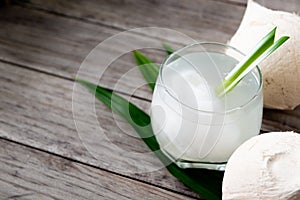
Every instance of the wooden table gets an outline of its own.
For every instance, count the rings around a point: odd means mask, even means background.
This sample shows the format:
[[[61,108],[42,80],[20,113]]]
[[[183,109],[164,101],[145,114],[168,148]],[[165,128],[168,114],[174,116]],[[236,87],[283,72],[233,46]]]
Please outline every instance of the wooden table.
[[[139,153],[149,152],[147,148],[140,139],[134,137],[134,131],[123,121],[119,118],[114,119],[110,110],[100,103],[96,102],[97,121],[85,112],[92,106],[85,101],[88,93],[84,88],[79,89],[82,95],[73,102],[80,110],[82,119],[77,123],[85,130],[78,134],[73,118],[72,103],[73,80],[83,60],[96,45],[113,35],[132,28],[153,26],[173,29],[182,32],[199,41],[203,40],[225,42],[232,36],[237,29],[246,7],[246,0],[180,0],[176,1],[168,0],[163,1],[155,0],[142,1],[134,0],[92,0],[88,1],[72,0],[40,0],[20,1],[1,1],[0,16],[0,166],[0,199],[192,199],[201,198],[175,179],[164,168],[151,172],[147,164],[158,161],[153,155],[145,153],[141,161],[122,153],[118,149]],[[262,131],[294,130],[300,131],[300,110],[288,111],[265,110]],[[126,53],[108,67],[99,81],[103,86],[113,89],[120,77],[135,66],[131,53]],[[130,99],[142,108],[148,110],[151,98],[151,93],[147,86],[139,87]],[[264,0],[264,5],[293,12],[300,10],[299,0]],[[133,72],[120,85],[119,93],[128,99],[130,89],[138,87],[134,84],[144,80],[139,73]],[[138,33],[129,33],[128,37],[139,38],[151,44],[161,42],[163,36],[150,33]],[[90,135],[100,125],[112,145],[104,143],[98,144]],[[166,56],[161,50],[149,49],[143,51],[159,64]],[[170,37],[166,41],[176,49],[185,45],[180,40]],[[124,44],[107,48],[107,54],[120,53]],[[83,143],[82,138],[87,138],[86,143],[99,155],[96,159]],[[93,78],[97,72],[92,69],[86,72],[87,77]],[[137,173],[141,168],[144,173]]]

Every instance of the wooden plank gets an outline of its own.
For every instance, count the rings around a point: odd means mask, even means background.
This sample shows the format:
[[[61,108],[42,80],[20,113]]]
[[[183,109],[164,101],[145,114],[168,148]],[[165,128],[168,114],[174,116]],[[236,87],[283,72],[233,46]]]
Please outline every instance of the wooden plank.
[[[73,77],[80,64],[80,62],[93,46],[103,39],[116,33],[116,30],[97,25],[84,23],[80,21],[57,16],[41,12],[33,11],[29,9],[12,7],[8,9],[3,10],[1,23],[3,28],[0,32],[2,36],[1,44],[3,55],[2,59],[26,65],[34,68],[67,77]],[[102,76],[101,83],[107,87],[112,88],[119,78],[125,73],[131,69],[133,61],[130,55],[126,55],[116,62],[114,66],[110,67]],[[136,72],[125,79],[121,84],[120,90],[125,91],[131,90],[139,86],[134,83],[143,81],[142,77]],[[147,86],[137,90],[136,95],[149,99],[152,97]],[[153,58],[159,62],[163,59],[162,55],[155,52]],[[97,73],[98,68],[92,68],[86,73],[92,76]],[[142,37],[150,42],[161,42],[147,37]],[[114,52],[119,48],[113,47],[107,50],[110,53]],[[12,32],[20,34],[9,34]],[[86,14],[82,12],[80,16]],[[274,127],[274,131],[279,128]],[[66,6],[60,6],[61,9]],[[98,13],[95,18],[99,17]],[[101,37],[100,40],[97,36]]]
[[[101,103],[96,102],[96,118],[93,117],[93,111],[94,105],[88,102],[89,97],[93,97],[83,88],[79,86],[79,98],[72,99],[73,82],[22,68],[13,66],[8,64],[0,63],[0,96],[0,137],[5,138],[38,148],[43,150],[70,158],[117,173],[123,174],[148,183],[181,193],[196,197],[198,196],[180,183],[165,170],[157,159],[137,136],[127,123],[118,118],[114,119],[110,110]],[[73,102],[73,108],[79,109],[80,113],[76,117],[76,123],[78,130],[81,130],[79,135],[76,129],[72,111],[72,100]],[[133,101],[141,107],[146,110],[150,103],[132,98]],[[101,126],[104,132],[100,131]]]
[[[108,199],[125,199],[191,199],[191,198],[177,194],[146,184],[126,178],[74,162],[49,154],[0,139],[0,198],[3,199],[57,199]]]
[[[2,37],[2,59],[33,67],[33,68],[57,74],[67,77],[74,77],[79,67],[81,62],[93,47],[108,37],[118,33],[118,30],[104,26],[99,27],[99,22],[106,25],[123,27],[122,23],[128,25],[126,28],[130,27],[131,22],[135,26],[142,25],[143,21],[135,15],[131,16],[132,12],[128,12],[127,18],[120,18],[123,14],[117,12],[126,12],[126,10],[139,10],[143,11],[151,5],[157,13],[153,19],[148,16],[152,26],[164,26],[169,24],[165,21],[157,20],[156,16],[161,18],[162,12],[167,13],[172,11],[163,9],[169,7],[174,10],[180,8],[184,13],[181,15],[191,19],[193,16],[197,20],[187,20],[180,18],[175,21],[194,27],[192,36],[201,39],[207,37],[211,40],[217,39],[224,42],[231,36],[224,29],[222,34],[216,35],[210,34],[217,31],[217,21],[221,18],[229,21],[223,22],[229,26],[233,34],[244,11],[240,6],[227,5],[221,2],[211,2],[201,1],[190,4],[181,1],[178,5],[168,1],[164,3],[156,3],[145,1],[141,3],[135,3],[131,1],[117,2],[110,1],[106,2],[92,1],[87,2],[64,1],[63,3],[55,1],[33,1],[26,6],[41,9],[48,10],[49,12],[62,14],[66,13],[75,19],[89,21],[97,24],[89,24],[73,20],[25,9],[12,8],[3,10],[1,25],[4,27],[0,33]],[[116,61],[106,70],[101,79],[102,84],[107,87],[113,88],[118,80],[127,72],[133,68],[133,61],[130,54],[126,54]],[[139,87],[135,82],[144,82],[139,73],[135,71],[125,79],[122,79],[119,85],[119,91],[132,91]],[[216,16],[214,20],[207,22],[211,28],[207,29],[210,33],[202,33],[195,28],[205,29],[205,27],[192,25],[196,21],[204,24],[202,17],[211,19],[214,12]],[[151,99],[148,87],[142,87],[135,91],[135,96]],[[101,66],[97,67],[91,67],[87,70],[86,75],[95,78],[104,67]],[[148,40],[148,44],[160,43],[160,40],[136,36],[131,35],[133,40]],[[152,51],[150,55],[159,63],[161,63],[165,55],[156,51]],[[107,47],[107,52],[112,53],[118,53],[123,52],[119,45]],[[221,9],[225,9],[224,16],[217,15],[224,15],[212,10]],[[115,9],[116,13],[111,10],[120,4],[125,8],[123,9]],[[170,23],[170,28],[177,28],[181,26]],[[120,21],[116,24],[108,20]],[[234,10],[235,16],[229,15]],[[19,34],[10,34],[12,31]],[[98,12],[100,7],[103,12]],[[108,57],[104,52],[103,57]],[[194,16],[197,10],[198,15]],[[97,62],[92,62],[95,66]],[[129,81],[135,79],[138,81]],[[198,13],[202,13],[200,17]]]
[[[99,23],[115,27],[121,28],[125,30],[130,28],[150,26],[154,26],[170,28],[183,32],[197,39],[204,40],[212,40],[225,42],[229,35],[233,34],[241,19],[244,8],[219,1],[203,0],[192,1],[188,0],[175,1],[169,0],[162,1],[154,0],[147,0],[143,1],[133,0],[115,0],[111,1],[107,0],[103,1],[92,0],[83,2],[79,0],[67,0],[63,2],[56,0],[32,0],[28,2],[20,2],[20,4],[39,9],[45,10],[53,13],[57,13],[92,22]]]
[[[68,1],[49,0],[45,1],[37,0],[18,2],[23,6],[44,11],[51,14],[42,13],[23,8],[19,9],[14,7],[3,10],[1,24],[4,28],[1,35],[2,43],[3,59],[25,65],[29,65],[34,68],[68,77],[74,77],[82,60],[95,45],[122,30],[143,26],[155,26],[171,28],[185,33],[198,40],[214,40],[222,42],[226,42],[236,30],[243,15],[245,7],[228,3],[224,0],[216,1],[203,0],[195,1],[137,1],[132,0],[98,1],[94,0],[88,1]],[[130,55],[126,54],[113,63],[103,75],[101,81],[106,87],[113,88],[118,80],[133,67],[133,61]],[[134,90],[138,87],[135,82],[129,81],[135,78],[138,83],[142,81],[136,72],[121,81],[119,90],[125,91]],[[128,44],[136,40],[148,41],[148,44],[160,44],[159,34],[154,36],[149,33],[146,38],[134,35]],[[264,1],[272,6],[281,5],[286,8],[291,8],[300,4],[293,0],[285,1],[276,0],[274,4],[269,1]],[[147,87],[142,87],[136,91],[135,96],[151,99]],[[95,77],[104,66],[92,67],[85,72],[87,76]],[[122,52],[122,45],[107,46],[107,52],[112,53]],[[155,51],[150,54],[156,62],[161,63],[165,55]],[[178,42],[178,38],[170,38],[170,43]],[[21,34],[9,34],[13,31]],[[59,15],[54,17],[51,13]],[[92,62],[95,66],[98,62]],[[103,57],[107,57],[104,52]]]
[[[20,4],[57,13],[65,13],[68,11],[66,15],[93,22],[97,22],[126,29],[141,26],[146,23],[149,26],[164,26],[177,29],[190,34],[197,39],[212,34],[220,29],[222,33],[217,36],[214,36],[213,40],[218,40],[221,35],[221,41],[224,42],[222,34],[227,33],[232,35],[238,26],[241,19],[248,0],[238,0],[190,1],[186,0],[182,1],[173,1],[169,0],[165,1],[141,1],[137,2],[133,0],[125,0],[105,1],[99,2],[95,0],[84,2],[78,0],[76,1],[67,0],[62,3],[58,0],[32,0],[29,2],[24,2]],[[300,0],[254,0],[267,8],[292,12],[300,14]],[[206,28],[212,32],[202,35],[201,31]],[[202,17],[208,20],[213,19],[216,21],[208,21],[204,24]],[[144,12],[147,8],[151,8],[151,12]],[[208,25],[208,27],[201,27],[201,24]],[[171,13],[178,13],[179,17]],[[144,16],[142,19],[135,16]],[[160,17],[164,15],[173,17]],[[219,25],[223,22],[223,26],[215,26]],[[134,10],[136,12],[130,12]]]
[[[42,12],[31,9],[12,6],[1,9],[0,18],[0,24],[2,28],[0,32],[0,49],[2,53],[0,59],[66,77],[74,77],[81,63],[91,50],[98,44],[114,34],[119,33],[120,29],[112,27],[108,25],[101,25],[99,21],[96,23],[85,23],[90,20],[79,20],[75,17],[67,18],[62,16],[52,15],[57,11]],[[234,32],[234,26],[240,21],[235,18],[232,13],[237,16],[242,10],[235,6],[227,6],[222,3],[203,0],[201,4],[210,5],[203,10],[201,6],[196,10],[191,11],[185,7],[179,9],[177,4],[156,4],[158,13],[152,14],[147,12],[150,1],[145,4],[131,2],[122,4],[129,10],[138,10],[147,14],[150,21],[149,26],[162,26],[170,24],[167,28],[176,28],[180,31],[185,30],[197,39],[204,40],[216,40],[225,42],[230,36],[228,32]],[[101,71],[105,71],[101,77],[101,82],[105,87],[113,88],[118,80],[135,66],[132,58],[131,53],[127,53],[111,64],[109,68],[105,70],[105,66],[101,65],[101,61],[106,59],[91,60],[90,66],[85,72],[87,79],[90,77],[94,79],[98,77]],[[92,1],[87,5],[75,4],[71,1],[63,3],[56,3],[64,8],[71,8],[70,12],[85,10],[85,12],[78,14],[88,16],[86,12],[91,9],[91,13],[95,13],[94,19],[105,19],[107,23],[111,19],[120,20],[124,18],[125,21],[119,23],[131,24],[132,19],[134,26],[142,26],[143,19],[135,17],[138,13],[129,12],[129,18],[119,17],[126,14],[112,12],[111,1],[106,2]],[[125,41],[106,47],[105,52],[101,52],[101,56],[105,58],[113,54],[123,54],[125,49],[133,43],[137,44],[142,42],[144,47],[145,45],[161,47],[161,39],[164,34],[150,33],[150,32],[145,35],[129,33]],[[119,89],[125,92],[132,91],[140,86],[135,84],[143,81],[142,77],[135,71],[130,74],[127,78],[121,80]],[[180,24],[173,24],[166,20],[158,20],[168,13],[173,14],[177,10],[189,13],[180,15],[171,20]],[[136,90],[135,96],[151,99],[148,87],[142,87]],[[166,55],[158,51],[152,51],[151,56],[155,62],[161,63],[164,59]],[[182,47],[184,43],[181,38],[169,38],[176,43],[181,42],[181,45],[174,45],[175,48]],[[186,25],[197,27],[197,30],[193,31],[186,29]],[[216,9],[224,9],[220,16],[218,16]],[[49,5],[56,5],[55,2],[48,1]],[[124,9],[114,9],[119,12],[124,12]],[[194,19],[192,20],[187,20],[186,16]],[[222,25],[228,24],[223,30]],[[114,17],[108,15],[108,13],[114,14]],[[99,12],[99,5],[103,11]],[[180,28],[181,24],[187,24]],[[231,12],[237,9],[238,12]],[[46,1],[43,5],[48,5]],[[68,13],[65,9],[64,13]],[[221,21],[228,20],[228,22]]]
[[[75,104],[80,105],[82,112],[81,120],[79,119],[80,126],[84,128],[86,132],[81,133],[81,138],[85,138],[84,143],[96,152],[101,152],[101,156],[96,159],[86,150],[79,137],[74,124],[72,113],[72,94],[73,84],[72,82],[40,73],[1,63],[0,68],[0,92],[1,96],[0,101],[0,136],[53,153],[115,172],[134,177],[136,179],[185,194],[197,196],[171,176],[164,169],[156,171],[152,173],[132,173],[132,171],[149,171],[157,162],[156,158],[150,154],[144,154],[137,160],[133,158],[130,154],[121,154],[113,144],[126,151],[141,152],[148,152],[147,148],[138,138],[132,137],[134,133],[127,124],[122,122],[121,120],[116,123],[113,119],[110,111],[100,103],[96,105],[96,110],[98,111],[98,121],[93,120],[88,111],[92,105],[87,104],[86,98],[90,95],[83,88],[81,92],[82,98],[76,100]],[[295,126],[299,127],[298,121],[299,121],[300,112],[298,108],[296,111],[289,111],[288,115],[283,116],[287,122],[293,119]],[[104,130],[105,136],[109,138],[110,142],[104,143],[98,140],[99,138],[92,133],[97,131],[98,122],[99,121]],[[146,110],[149,103],[137,99],[133,101]],[[121,125],[122,131],[116,126]],[[279,123],[275,123],[276,128]],[[293,116],[290,112],[294,112]]]
[[[280,10],[295,13],[300,14],[300,1],[298,0],[253,0],[256,2],[268,8],[276,10]],[[237,3],[241,5],[242,6],[246,6],[248,0],[219,0],[221,1],[225,1],[229,3]]]
[[[125,174],[121,169],[134,168],[138,164],[145,166],[152,163],[154,158],[150,155],[146,156],[143,160],[136,162],[133,158],[127,157],[116,152],[107,144],[99,146],[92,141],[88,141],[93,149],[102,153],[105,157],[100,161],[94,159],[83,147],[76,133],[72,119],[71,106],[71,96],[72,84],[67,81],[36,73],[6,65],[2,65],[1,72],[5,72],[1,78],[1,85],[5,86],[1,93],[1,116],[1,136],[5,137],[55,153],[97,166]],[[37,69],[66,77],[72,77],[78,68],[80,62],[93,46],[97,44],[99,35],[104,38],[116,33],[116,29],[83,22],[79,20],[70,19],[24,8],[12,7],[1,13],[3,18],[1,22],[4,26],[1,32],[1,47],[4,53],[2,59],[31,67]],[[97,104],[99,120],[104,124],[106,135],[109,135],[109,139],[126,150],[147,151],[146,147],[136,138],[120,136],[120,130],[116,128],[109,111],[102,106]],[[133,175],[137,179],[186,194],[193,195],[192,193],[171,177],[164,170],[153,173]],[[89,117],[81,121],[91,133],[97,125],[90,121]],[[108,79],[102,81],[111,87],[111,80],[119,80],[113,76],[107,75]],[[119,66],[132,63],[130,59],[124,59]],[[124,73],[114,69],[106,74]],[[84,105],[85,100],[81,98],[77,104]],[[114,160],[120,163],[108,163],[108,159]],[[216,37],[216,35],[207,35],[202,37]],[[147,41],[159,41],[151,38]],[[155,59],[161,54],[155,53]],[[140,96],[150,92],[146,90]],[[82,96],[89,95],[83,91]],[[124,85],[127,89],[132,86]],[[82,106],[83,111],[88,108]],[[108,51],[114,51],[113,47]],[[94,71],[88,73],[93,75]],[[290,117],[290,113],[286,118]]]
[[[115,29],[93,24],[88,24],[81,21],[53,15],[24,8],[12,7],[2,10],[1,15],[1,24],[3,28],[0,32],[2,38],[0,41],[2,53],[2,59],[20,64],[26,65],[36,69],[59,75],[66,77],[70,77],[74,76],[84,56],[100,41],[118,32]],[[112,88],[119,78],[125,73],[131,69],[133,61],[130,55],[125,55],[106,71],[102,77],[101,83],[107,87]],[[136,83],[144,80],[136,71],[122,82],[119,89],[126,92],[137,87]],[[135,93],[138,96],[150,99],[151,97],[148,87],[143,87]],[[159,62],[163,59],[163,55],[155,51],[152,57]],[[86,73],[91,76],[97,74],[98,68],[92,68]],[[108,49],[108,53],[116,52],[119,49],[115,46]],[[155,42],[161,42],[147,37],[142,38],[150,43]],[[268,130],[278,130],[278,127],[270,128],[269,126]],[[280,113],[280,111],[273,111],[276,113]],[[95,18],[101,16],[97,14]],[[62,6],[58,8],[63,8],[66,6]],[[83,15],[88,13],[80,13]],[[11,34],[12,32],[19,34]]]
[[[24,8],[11,7],[6,9],[2,10],[1,15],[0,47],[1,53],[0,59],[11,62],[27,66],[39,70],[69,78],[75,76],[83,60],[96,45],[111,36],[119,32],[119,30],[96,25],[45,13]],[[118,40],[117,43],[111,46],[105,46],[105,51],[100,54],[96,59],[91,60],[89,66],[85,70],[85,79],[97,79],[103,71],[101,78],[101,83],[105,86],[113,89],[118,80],[135,67],[131,52],[126,54],[124,51],[134,44],[142,43],[146,46],[155,45],[161,48],[161,40],[147,37],[135,34],[129,34],[122,37],[126,42]],[[135,83],[145,82],[137,70],[131,72],[127,78],[121,80],[119,90],[126,91],[133,90],[140,86]],[[159,50],[153,52],[152,56],[154,61],[162,62],[166,54]],[[122,57],[114,62],[107,68],[104,66],[107,59],[110,55],[122,55]],[[136,95],[142,97],[150,99],[148,86],[136,91]]]
[[[263,130],[270,131],[294,131],[300,133],[300,127],[299,123],[300,119],[300,106],[298,106],[295,110],[291,110],[281,111],[270,109],[264,109],[264,114],[263,119],[264,117],[263,124]]]

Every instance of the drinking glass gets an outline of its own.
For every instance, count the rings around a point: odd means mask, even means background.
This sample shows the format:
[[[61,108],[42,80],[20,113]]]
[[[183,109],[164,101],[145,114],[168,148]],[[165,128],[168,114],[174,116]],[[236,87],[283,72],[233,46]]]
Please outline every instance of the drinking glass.
[[[249,73],[238,83],[234,89],[224,96],[220,97],[215,94],[215,89],[227,75],[244,56],[244,54],[234,48],[224,44],[208,42],[189,45],[175,52],[167,58],[161,66],[153,95],[151,106],[151,124],[161,149],[172,161],[182,168],[203,168],[217,170],[224,170],[227,162],[232,153],[245,141],[254,136],[259,134],[262,120],[263,101],[262,92],[262,76],[258,66]]]

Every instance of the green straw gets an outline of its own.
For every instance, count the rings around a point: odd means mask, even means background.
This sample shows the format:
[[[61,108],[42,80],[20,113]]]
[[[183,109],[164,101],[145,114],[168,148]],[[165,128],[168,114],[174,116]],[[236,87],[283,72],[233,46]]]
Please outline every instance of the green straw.
[[[233,89],[239,82],[245,76],[262,61],[266,58],[272,53],[286,41],[290,38],[288,36],[284,36],[282,37],[274,43],[274,40],[277,27],[275,27],[272,31],[267,34],[246,57],[237,64],[234,68],[225,78],[221,83],[220,85],[216,87],[216,92],[219,97],[223,96]]]

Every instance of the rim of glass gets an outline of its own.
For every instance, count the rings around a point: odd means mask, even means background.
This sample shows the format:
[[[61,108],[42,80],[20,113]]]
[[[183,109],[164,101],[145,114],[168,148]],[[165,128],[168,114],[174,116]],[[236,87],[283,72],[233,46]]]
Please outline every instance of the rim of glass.
[[[236,48],[226,44],[215,42],[197,42],[199,43],[194,43],[186,46],[174,52],[164,60],[159,70],[159,78],[166,92],[176,101],[180,103],[180,104],[193,110],[202,112],[207,113],[217,113],[224,114],[236,111],[236,110],[240,110],[246,107],[247,105],[252,103],[259,95],[262,89],[262,75],[261,71],[257,65],[252,71],[255,69],[258,71],[259,85],[259,86],[255,94],[245,103],[228,110],[225,110],[225,112],[220,112],[203,110],[194,108],[176,99],[164,84],[164,82],[162,76],[162,72],[166,63],[172,59],[175,55],[189,48],[194,46],[207,45],[213,45],[220,46],[231,49],[235,51],[243,56],[247,56],[246,55]]]

